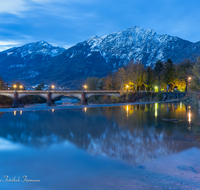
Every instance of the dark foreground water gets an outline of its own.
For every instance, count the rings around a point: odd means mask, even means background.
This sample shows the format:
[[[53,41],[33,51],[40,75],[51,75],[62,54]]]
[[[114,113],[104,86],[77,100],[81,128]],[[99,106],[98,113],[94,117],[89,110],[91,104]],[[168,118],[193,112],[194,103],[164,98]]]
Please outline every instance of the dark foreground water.
[[[197,110],[194,107],[180,103],[165,104],[157,104],[125,106],[117,107],[73,109],[69,110],[57,110],[29,112],[0,113],[0,189],[5,190],[9,189],[22,190],[79,190],[130,189],[200,189],[200,121]],[[165,121],[162,119],[179,119],[177,123]]]

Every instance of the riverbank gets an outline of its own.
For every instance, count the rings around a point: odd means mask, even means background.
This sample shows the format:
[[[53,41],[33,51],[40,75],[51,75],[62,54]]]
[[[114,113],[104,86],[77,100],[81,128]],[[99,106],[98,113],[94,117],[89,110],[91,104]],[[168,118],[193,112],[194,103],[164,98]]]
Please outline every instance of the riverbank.
[[[180,102],[180,100],[171,100],[167,101],[163,101],[147,102],[141,102],[127,103],[123,103],[105,104],[96,104],[82,105],[78,105],[70,104],[66,106],[67,105],[60,105],[48,107],[45,107],[45,104],[41,105],[37,104],[35,107],[31,106],[32,107],[26,106],[22,108],[0,108],[0,113],[3,112],[12,112],[17,111],[15,112],[26,111],[51,111],[69,109],[93,108],[100,107],[113,107],[120,106],[133,105],[148,104],[161,103],[165,103]]]

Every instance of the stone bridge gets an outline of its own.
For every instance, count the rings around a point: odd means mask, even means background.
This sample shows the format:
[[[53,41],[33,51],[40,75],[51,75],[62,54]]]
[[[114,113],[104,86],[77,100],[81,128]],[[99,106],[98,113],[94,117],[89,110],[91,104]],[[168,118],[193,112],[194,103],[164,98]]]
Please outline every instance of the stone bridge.
[[[47,101],[47,106],[55,106],[54,102],[53,100],[58,97],[63,96],[68,96],[77,98],[81,100],[81,104],[84,105],[88,104],[87,103],[87,99],[93,96],[120,96],[121,91],[113,90],[91,90],[87,90],[81,91],[83,90],[65,91],[54,90],[42,91],[43,90],[39,91],[33,90],[34,91],[28,90],[0,90],[0,95],[9,97],[13,99],[13,103],[12,108],[15,108],[24,107],[24,106],[21,100],[24,97],[32,95],[40,96],[46,99]]]

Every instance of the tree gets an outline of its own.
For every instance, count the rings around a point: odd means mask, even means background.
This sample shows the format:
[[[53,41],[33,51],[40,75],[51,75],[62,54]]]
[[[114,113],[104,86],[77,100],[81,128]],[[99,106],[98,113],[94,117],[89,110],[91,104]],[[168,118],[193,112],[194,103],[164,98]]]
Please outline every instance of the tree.
[[[163,64],[160,60],[156,62],[154,69],[154,75],[157,79],[158,91],[160,91],[160,87],[161,77],[163,69]]]
[[[0,90],[1,90],[5,89],[6,85],[5,87],[5,83],[1,77],[0,78]]]
[[[144,65],[140,62],[137,62],[136,65],[136,85],[137,85],[139,89],[137,90],[140,90],[140,86],[144,85],[145,84],[145,80],[146,76]]]
[[[44,88],[44,83],[39,84],[35,89],[38,90],[43,90]]]
[[[96,90],[97,88],[97,84],[99,79],[96,77],[88,77],[86,80],[86,85],[87,83],[88,90]]]
[[[108,90],[113,90],[114,88],[114,81],[113,76],[111,73],[105,77],[103,89]]]
[[[102,78],[98,80],[97,85],[97,90],[102,90],[103,88],[104,82],[104,78]]]
[[[185,90],[186,84],[184,80],[182,79],[175,79],[174,83],[175,85],[176,86],[177,86],[180,91],[183,92]]]
[[[145,85],[147,87],[147,91],[149,91],[152,87],[152,85],[154,81],[153,71],[151,67],[149,65],[146,69],[146,72]]]
[[[132,60],[127,66],[126,68],[127,78],[127,83],[131,84],[131,86],[135,86],[132,88],[136,89],[134,88],[138,89],[137,88],[145,83],[145,69],[143,64],[139,61],[138,60],[135,64]]]
[[[115,80],[116,87],[121,90],[124,90],[125,83],[126,77],[126,73],[123,67],[121,69],[120,67],[115,75],[114,82]]]
[[[130,89],[134,90],[134,83],[133,83],[135,75],[134,77],[134,62],[132,61],[129,63],[128,64],[126,67],[126,71],[125,69],[126,72],[127,82],[130,87]]]
[[[192,73],[192,71],[194,63],[193,64],[190,60],[186,59],[185,60],[177,65],[177,75],[179,80],[182,79],[185,81],[186,87],[185,86],[185,91],[187,91],[188,83],[188,77],[191,77]]]
[[[172,61],[170,60],[172,59],[168,59],[167,62],[165,62],[163,70],[163,82],[168,85],[172,84],[173,82],[174,84],[175,76],[175,68]]]
[[[197,61],[194,65],[192,71],[192,72],[195,78],[196,77],[198,80],[198,85],[200,85],[200,56],[199,58],[198,56]]]

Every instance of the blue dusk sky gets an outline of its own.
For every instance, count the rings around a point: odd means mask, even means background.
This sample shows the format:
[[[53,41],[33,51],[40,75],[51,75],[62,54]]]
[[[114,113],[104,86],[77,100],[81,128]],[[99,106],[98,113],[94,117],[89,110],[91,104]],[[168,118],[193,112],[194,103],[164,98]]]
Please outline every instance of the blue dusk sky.
[[[67,48],[91,37],[96,35],[101,36],[114,32],[120,31],[133,26],[139,26],[146,29],[153,29],[159,34],[167,34],[176,36],[194,42],[200,41],[200,26],[199,22],[200,18],[200,0],[122,0],[40,0],[0,0],[0,51],[16,46],[20,46],[32,42],[44,40],[54,45],[61,46]]]

